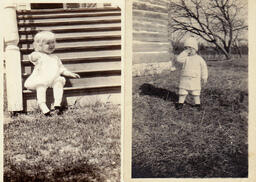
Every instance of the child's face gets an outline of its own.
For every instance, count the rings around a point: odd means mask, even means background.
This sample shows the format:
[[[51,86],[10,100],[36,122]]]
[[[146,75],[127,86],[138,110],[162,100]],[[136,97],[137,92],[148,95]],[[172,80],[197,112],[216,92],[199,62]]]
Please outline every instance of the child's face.
[[[185,50],[188,51],[188,55],[191,56],[195,55],[196,54],[196,50],[194,48],[190,47],[185,47]]]
[[[44,40],[42,43],[42,52],[50,54],[51,53],[55,50],[55,40]]]

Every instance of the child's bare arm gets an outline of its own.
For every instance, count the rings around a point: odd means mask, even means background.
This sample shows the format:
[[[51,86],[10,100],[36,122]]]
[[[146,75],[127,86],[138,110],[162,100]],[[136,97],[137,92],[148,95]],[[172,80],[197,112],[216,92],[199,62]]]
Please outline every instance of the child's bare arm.
[[[73,78],[80,78],[80,75],[79,75],[68,70],[64,70],[62,73],[62,75]]]
[[[30,62],[31,62],[35,65],[36,65],[41,56],[39,52],[34,51],[34,52],[31,53],[28,57]]]
[[[72,72],[65,68],[60,59],[58,58],[57,58],[59,63],[60,71],[61,75],[73,78],[80,78],[80,75],[77,74]]]
[[[204,84],[208,83],[207,82],[208,76],[208,70],[206,62],[202,59],[201,62],[201,75],[203,83]]]

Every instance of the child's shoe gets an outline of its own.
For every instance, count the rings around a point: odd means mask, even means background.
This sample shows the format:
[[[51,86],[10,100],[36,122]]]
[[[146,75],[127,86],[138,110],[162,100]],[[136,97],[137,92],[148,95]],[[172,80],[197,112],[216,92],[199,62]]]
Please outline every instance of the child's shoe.
[[[195,104],[194,107],[199,111],[203,110],[203,108],[201,104]]]
[[[182,109],[184,104],[182,103],[176,103],[175,106],[176,110],[178,110]]]
[[[52,115],[50,111],[48,111],[48,112],[43,114],[47,117],[51,117]]]
[[[62,115],[63,113],[63,108],[60,106],[54,106],[54,109],[57,113],[57,115]]]

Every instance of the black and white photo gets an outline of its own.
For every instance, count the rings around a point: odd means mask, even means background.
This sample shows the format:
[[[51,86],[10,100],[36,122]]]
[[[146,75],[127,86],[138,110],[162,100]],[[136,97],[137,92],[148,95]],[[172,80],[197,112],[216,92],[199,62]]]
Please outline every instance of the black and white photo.
[[[3,130],[3,182],[17,182],[24,181],[28,182],[49,181],[58,182],[85,181],[120,182],[121,177],[121,44],[122,2],[115,1],[101,2],[52,2],[48,3],[18,2],[6,1],[3,5],[4,28],[3,39],[3,79],[4,83],[3,110],[4,115]]]

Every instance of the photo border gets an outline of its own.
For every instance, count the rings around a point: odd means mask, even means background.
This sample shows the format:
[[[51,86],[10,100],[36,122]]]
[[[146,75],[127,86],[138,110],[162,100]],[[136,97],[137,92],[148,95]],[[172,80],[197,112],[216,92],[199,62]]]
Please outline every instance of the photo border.
[[[124,137],[123,132],[124,128],[123,123],[124,120],[123,115],[123,109],[122,105],[124,104],[124,99],[123,95],[124,91],[123,84],[124,86],[124,76],[123,71],[124,63],[123,65],[124,59],[124,53],[125,43],[124,39],[125,35],[124,30],[125,32],[125,0],[2,0],[4,1],[0,1],[0,19],[3,20],[3,12],[4,4],[7,3],[109,3],[116,4],[120,5],[121,11],[121,92],[120,96],[121,106],[121,116],[120,120],[121,124],[120,132],[120,145],[121,149],[120,158],[121,165],[120,166],[120,181],[123,181],[123,162],[122,164],[124,150],[123,152],[123,139]],[[4,108],[3,104],[4,94],[4,87],[3,82],[4,84],[3,74],[4,68],[2,62],[3,64],[4,56],[4,39],[3,35],[5,30],[1,25],[0,30],[0,63],[1,61],[0,68],[0,84],[1,82],[0,91],[0,182],[4,181],[4,148],[3,150],[4,142],[4,114],[3,112]]]
[[[255,135],[256,127],[256,119],[255,115],[256,101],[255,95],[256,89],[256,47],[256,23],[255,19],[256,15],[256,1],[252,0],[248,0],[248,49],[249,47],[248,56],[248,90],[249,94],[248,101],[249,99],[248,126],[248,178],[131,178],[132,170],[132,40],[133,42],[132,35],[133,30],[132,25],[132,0],[126,0],[126,31],[125,31],[127,39],[125,43],[125,66],[124,73],[125,81],[124,87],[125,91],[124,95],[125,99],[124,108],[124,146],[124,158],[123,162],[124,170],[124,182],[184,182],[207,182],[205,181],[220,182],[252,182],[256,181],[256,133]]]

